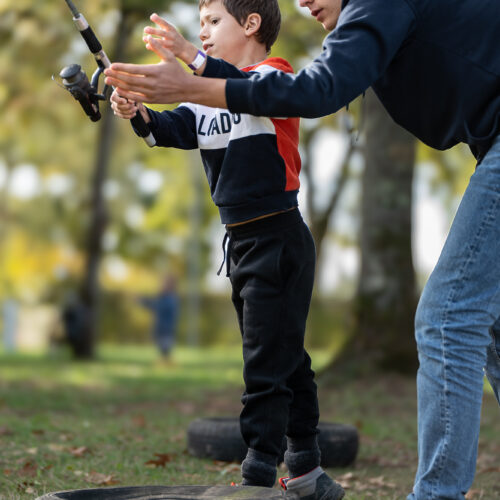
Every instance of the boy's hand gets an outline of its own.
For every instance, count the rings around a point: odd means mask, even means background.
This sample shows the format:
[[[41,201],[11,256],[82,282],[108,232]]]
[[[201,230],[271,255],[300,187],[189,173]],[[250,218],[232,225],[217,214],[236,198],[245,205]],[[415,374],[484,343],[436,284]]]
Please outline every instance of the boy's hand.
[[[175,27],[156,14],[152,14],[150,18],[159,28],[147,26],[144,30],[145,35],[143,39],[146,44],[146,48],[156,53],[161,59],[162,55],[158,52],[155,45],[150,43],[155,35],[156,39],[163,47],[171,52],[178,58],[189,65],[196,57],[198,50],[193,44],[189,42],[177,31]]]
[[[142,103],[137,104],[122,97],[114,90],[110,98],[111,106],[113,110],[115,115],[121,118],[126,119],[130,119],[134,117],[138,111],[140,112],[147,124],[151,121],[147,111]]]

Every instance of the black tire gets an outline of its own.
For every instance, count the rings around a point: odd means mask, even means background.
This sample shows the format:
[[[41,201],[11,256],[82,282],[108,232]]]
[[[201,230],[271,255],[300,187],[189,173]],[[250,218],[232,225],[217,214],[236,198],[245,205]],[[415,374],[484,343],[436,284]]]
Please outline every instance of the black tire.
[[[103,488],[65,491],[50,493],[38,498],[37,500],[196,500],[200,499],[207,500],[278,500],[283,498],[279,490],[268,488],[253,487],[213,486],[141,486],[137,487]]]
[[[318,442],[321,453],[321,467],[346,467],[353,463],[356,458],[359,447],[359,437],[357,429],[353,425],[330,423],[320,422],[318,426],[319,433],[318,438]]]
[[[192,421],[187,431],[188,451],[192,456],[230,462],[242,462],[247,452],[247,447],[241,435],[238,418],[230,417],[217,417],[215,418],[202,418]],[[321,465],[325,467],[344,467],[351,464],[355,459],[358,451],[359,441],[357,429],[350,425],[326,423],[320,422],[318,428],[320,432],[318,436],[318,443],[322,454]],[[284,439],[281,456],[279,462],[283,462],[283,454],[286,447],[286,439]]]
[[[188,452],[193,456],[201,458],[208,458],[221,461],[230,462],[237,462],[241,463],[245,458],[247,451],[247,447],[241,435],[238,418],[230,417],[214,417],[212,418],[200,418],[191,422],[188,428],[187,435]]]

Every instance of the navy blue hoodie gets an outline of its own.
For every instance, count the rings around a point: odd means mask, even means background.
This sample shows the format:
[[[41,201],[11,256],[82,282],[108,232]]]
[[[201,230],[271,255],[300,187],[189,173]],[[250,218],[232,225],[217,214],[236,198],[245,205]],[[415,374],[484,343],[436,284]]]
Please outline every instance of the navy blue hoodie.
[[[264,116],[299,116],[313,118],[336,112],[371,86],[393,119],[429,146],[443,150],[461,142],[468,143],[478,160],[483,156],[500,130],[500,0],[343,0],[341,13],[337,26],[325,39],[322,54],[295,76],[277,72],[264,75],[240,75],[227,81],[226,94],[229,111]],[[210,58],[204,76],[217,76],[219,61]]]

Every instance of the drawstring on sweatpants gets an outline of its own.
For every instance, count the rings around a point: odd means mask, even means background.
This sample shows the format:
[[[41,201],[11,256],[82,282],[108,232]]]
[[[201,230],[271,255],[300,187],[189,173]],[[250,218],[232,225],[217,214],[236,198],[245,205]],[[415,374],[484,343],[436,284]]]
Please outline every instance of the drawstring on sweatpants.
[[[226,263],[226,277],[230,277],[230,241],[228,244],[229,234],[226,232],[224,236],[222,244],[223,256],[223,260],[217,273],[218,277],[219,276],[222,270],[225,263]]]

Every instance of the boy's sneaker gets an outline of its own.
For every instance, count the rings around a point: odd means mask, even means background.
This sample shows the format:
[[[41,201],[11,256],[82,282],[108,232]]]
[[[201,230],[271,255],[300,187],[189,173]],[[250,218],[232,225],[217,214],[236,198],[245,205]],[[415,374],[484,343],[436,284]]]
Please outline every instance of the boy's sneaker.
[[[341,500],[345,493],[341,485],[332,480],[319,466],[310,472],[304,475],[293,479],[286,478],[282,478],[278,481],[285,491],[285,499],[288,498],[291,500]]]

